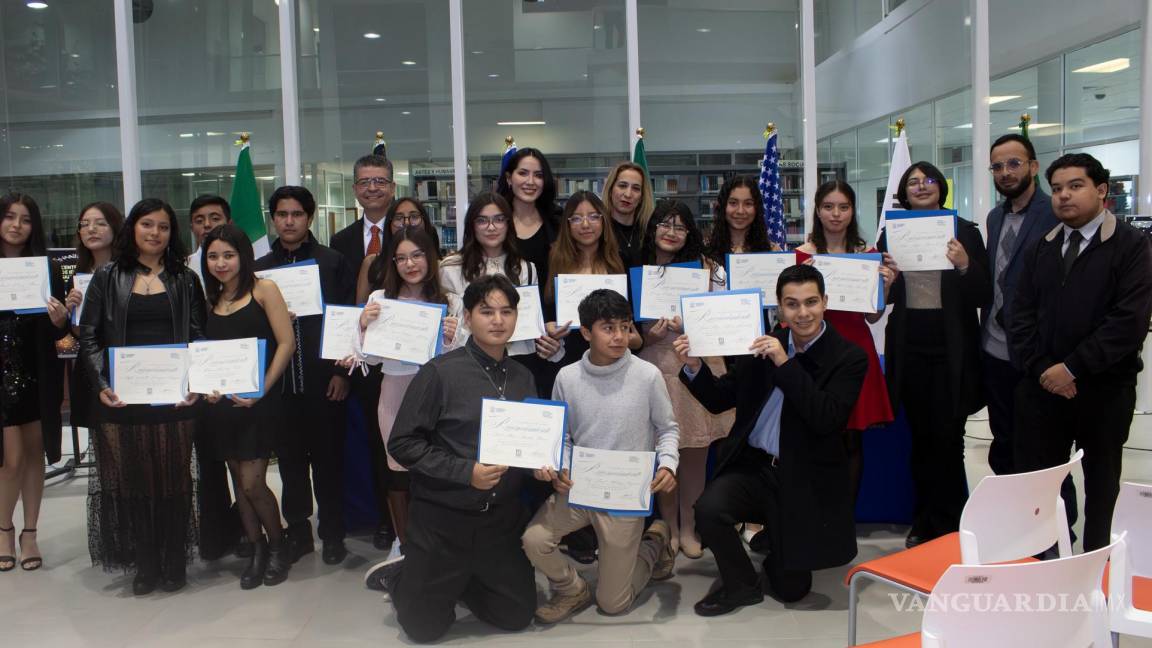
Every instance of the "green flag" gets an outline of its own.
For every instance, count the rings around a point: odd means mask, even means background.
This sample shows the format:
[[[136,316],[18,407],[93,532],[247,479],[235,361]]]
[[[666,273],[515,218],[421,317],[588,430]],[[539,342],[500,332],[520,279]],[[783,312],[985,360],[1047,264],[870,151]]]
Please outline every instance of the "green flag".
[[[1030,141],[1030,138],[1028,130],[1029,128],[1030,118],[1025,118],[1026,114],[1021,116],[1019,127],[1023,138]],[[1033,179],[1035,188],[1040,188],[1040,177],[1037,173]]]
[[[250,155],[249,143],[245,141],[238,157],[231,196],[229,200],[233,222],[243,230],[253,244],[255,257],[260,258],[270,251],[268,236],[259,192]]]
[[[632,158],[632,162],[642,167],[646,175],[649,175],[645,152],[644,140],[641,134],[637,139]]]

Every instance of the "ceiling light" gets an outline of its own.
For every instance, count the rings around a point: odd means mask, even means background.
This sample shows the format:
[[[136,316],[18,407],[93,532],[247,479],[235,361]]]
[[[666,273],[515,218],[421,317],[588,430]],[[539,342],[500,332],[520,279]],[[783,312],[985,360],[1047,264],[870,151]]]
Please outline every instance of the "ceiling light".
[[[503,126],[539,126],[546,125],[545,121],[541,120],[539,121],[498,121],[496,125]]]
[[[487,75],[490,78],[496,78],[500,77],[500,74],[496,73],[491,73]]]
[[[470,54],[477,55],[482,55],[484,52],[480,50],[475,50],[470,52],[472,53]]]
[[[204,134],[207,136],[213,136],[211,137],[219,136],[223,136],[226,134],[223,132],[219,132],[209,131]]]
[[[401,62],[403,65],[412,66],[416,65],[416,61],[406,60]]]
[[[181,174],[182,176],[187,177],[193,177],[197,174],[194,172],[186,172]]]
[[[80,55],[76,53],[72,53],[71,55],[70,53],[70,57],[76,59],[80,58]]]
[[[1032,105],[1027,107],[1028,110],[1036,110],[1038,109],[1038,105]]]
[[[973,124],[971,123],[964,123],[966,124],[962,124],[952,127],[955,129],[969,129],[973,128]]]
[[[710,33],[712,29],[704,27],[702,28],[698,28],[695,30],[699,33]]]
[[[412,113],[409,111],[402,111],[401,115],[409,115]]]
[[[382,97],[376,97],[375,100],[377,102],[385,102],[386,100],[386,98]]]
[[[42,89],[55,89],[57,86],[53,84],[46,84],[39,87]]]
[[[315,32],[319,32],[320,30],[320,28],[318,27],[314,27],[313,30]]]
[[[44,2],[32,1],[26,3],[26,7],[33,9],[40,10],[48,8],[48,4]]]
[[[1130,58],[1117,58],[1114,59],[1083,67],[1073,70],[1074,73],[1112,73],[1130,68]]]
[[[364,38],[369,39],[378,39],[381,37],[379,33],[372,32],[368,32],[363,35]]]
[[[1021,98],[1021,95],[1005,95],[1001,96],[989,96],[987,100],[989,105],[992,105],[1012,100]]]
[[[878,144],[887,144],[891,141],[887,138],[884,139],[876,140],[877,145]]]
[[[194,133],[180,133],[178,136],[181,138],[190,138],[194,137]]]
[[[599,30],[603,27],[602,26],[598,24],[594,24],[593,27],[594,30]]]

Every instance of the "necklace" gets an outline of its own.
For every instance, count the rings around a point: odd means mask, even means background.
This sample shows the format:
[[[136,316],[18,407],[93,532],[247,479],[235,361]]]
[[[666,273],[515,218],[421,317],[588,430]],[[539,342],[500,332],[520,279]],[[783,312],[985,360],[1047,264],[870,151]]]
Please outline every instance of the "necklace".
[[[145,273],[137,273],[144,285],[145,295],[152,295],[152,286],[156,279],[158,275],[154,275],[149,278]]]
[[[470,348],[469,350],[469,354],[477,365],[482,371],[498,394],[499,400],[506,400],[505,395],[505,390],[507,382],[507,373],[505,368],[501,368],[503,375],[503,382],[498,386],[492,378],[488,370],[485,369],[483,365]]]

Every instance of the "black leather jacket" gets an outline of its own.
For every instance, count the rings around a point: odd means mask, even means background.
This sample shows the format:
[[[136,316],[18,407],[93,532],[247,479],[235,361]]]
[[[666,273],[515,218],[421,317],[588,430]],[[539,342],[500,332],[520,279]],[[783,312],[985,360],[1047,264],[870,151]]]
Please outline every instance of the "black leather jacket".
[[[81,349],[80,354],[98,391],[111,387],[106,370],[108,347],[125,346],[128,306],[136,274],[134,268],[128,268],[118,263],[111,263],[97,270],[86,292],[78,332]],[[173,319],[172,343],[183,343],[203,339],[206,313],[205,296],[198,277],[193,271],[187,270],[174,274],[162,272],[159,277],[169,295]]]

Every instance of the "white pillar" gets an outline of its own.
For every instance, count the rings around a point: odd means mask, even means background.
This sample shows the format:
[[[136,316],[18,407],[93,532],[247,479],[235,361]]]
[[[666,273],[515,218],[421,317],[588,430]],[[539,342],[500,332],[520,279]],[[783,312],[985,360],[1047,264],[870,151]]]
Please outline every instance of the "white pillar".
[[[279,0],[279,27],[280,65],[282,92],[284,167],[284,185],[301,185],[301,156],[299,127],[298,82],[296,63],[297,57],[297,36],[295,10],[296,0]]]
[[[802,0],[800,4],[801,58],[803,161],[803,176],[804,198],[802,204],[805,240],[812,227],[814,197],[819,182],[815,85],[814,20],[814,0]]]
[[[456,197],[457,248],[463,242],[464,222],[469,200],[468,191],[468,160],[467,155],[463,37],[463,0],[449,0],[450,46],[453,148],[454,168],[454,182]]]
[[[136,91],[136,73],[134,61],[134,40],[132,16],[132,0],[115,0],[113,4],[115,29],[121,158],[123,182],[123,208],[126,214],[142,197],[138,115]]]
[[[628,137],[629,147],[626,155],[630,158],[637,138],[636,131],[642,126],[640,110],[639,56],[638,51],[638,0],[626,0],[625,4],[626,12],[626,53],[629,133]]]
[[[991,187],[987,177],[981,170],[986,166],[990,144],[990,105],[988,101],[990,93],[989,52],[989,19],[988,0],[971,0],[971,13],[972,109],[972,158],[973,162],[972,189],[972,212],[974,220],[986,238],[985,221],[992,202]]]
[[[1152,0],[1146,0],[1144,18],[1142,25],[1142,60],[1140,90],[1141,99],[1139,143],[1140,147],[1138,201],[1140,201],[1134,213],[1144,216],[1152,215],[1152,57],[1152,5]]]

